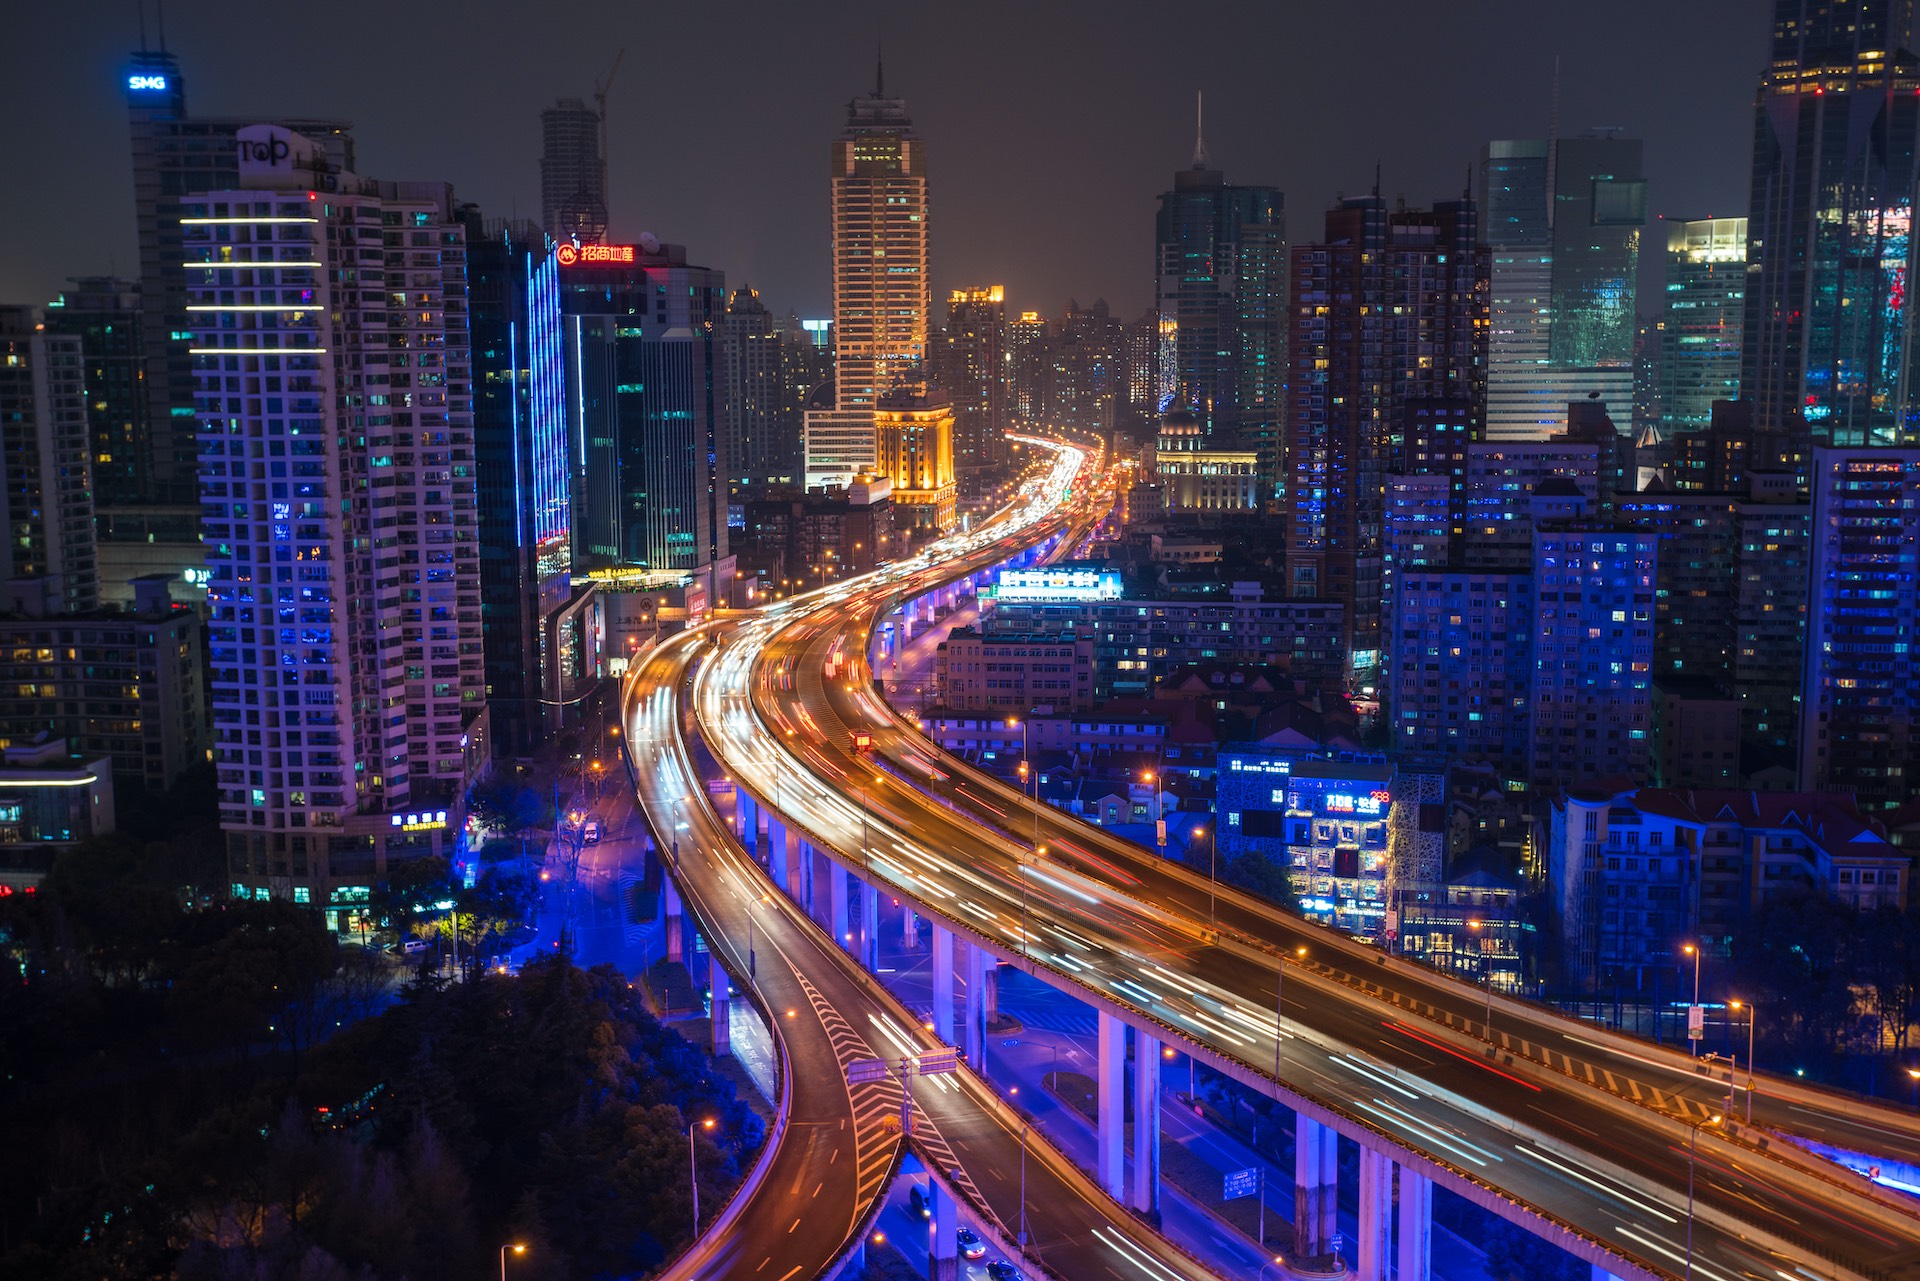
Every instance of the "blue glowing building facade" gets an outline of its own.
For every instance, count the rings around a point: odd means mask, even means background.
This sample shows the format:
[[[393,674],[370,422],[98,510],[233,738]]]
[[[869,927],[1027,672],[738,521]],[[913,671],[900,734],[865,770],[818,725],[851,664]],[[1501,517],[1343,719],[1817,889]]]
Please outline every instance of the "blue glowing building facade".
[[[1920,449],[1821,449],[1813,451],[1809,605],[1802,704],[1799,786],[1806,791],[1852,791],[1863,813],[1883,814],[1908,802],[1920,788],[1915,718],[1920,706],[1920,662],[1916,662],[1916,635],[1920,635]]]
[[[379,182],[336,169],[309,138],[276,125],[239,128],[237,187],[183,200],[179,234],[195,328],[201,510],[206,543],[212,702],[219,806],[234,893],[310,904],[344,929],[393,861],[432,853],[461,858],[465,788],[488,754],[465,234],[446,184]]]
[[[1334,760],[1244,742],[1220,750],[1216,774],[1219,853],[1229,859],[1256,853],[1287,869],[1290,885],[1305,915],[1368,940],[1389,938],[1396,932],[1392,910],[1405,894],[1440,882],[1444,852],[1444,826],[1438,777],[1400,771],[1378,758]]]
[[[486,678],[496,754],[525,755],[553,726],[571,668],[595,647],[563,634],[571,617],[563,612],[571,597],[571,490],[568,463],[558,268],[543,232],[531,225],[484,224],[472,208],[463,211],[468,240],[468,283],[473,344],[475,456],[478,473],[481,598]]]
[[[1763,432],[1791,432],[1813,443],[1852,446],[1909,443],[1916,437],[1911,287],[1914,262],[1911,232],[1920,126],[1920,64],[1906,48],[1913,12],[1912,0],[1776,0],[1771,59],[1756,95],[1741,393],[1756,404],[1755,426]]]

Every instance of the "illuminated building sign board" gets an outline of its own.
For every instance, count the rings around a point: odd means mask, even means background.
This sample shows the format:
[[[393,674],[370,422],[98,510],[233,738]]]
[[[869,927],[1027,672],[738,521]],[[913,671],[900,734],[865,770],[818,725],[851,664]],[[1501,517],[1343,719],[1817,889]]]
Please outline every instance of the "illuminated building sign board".
[[[130,74],[127,79],[127,87],[129,91],[151,92],[168,90],[168,82],[165,75],[157,74]]]
[[[561,267],[615,264],[631,264],[635,262],[635,247],[631,245],[584,245],[562,244],[555,251],[555,258]]]
[[[1118,571],[1081,569],[1035,569],[1031,570],[1003,570],[998,574],[996,599],[1006,601],[1116,600],[1122,596],[1122,577]]]
[[[392,826],[408,832],[445,829],[448,824],[447,811],[442,811],[391,815]]]

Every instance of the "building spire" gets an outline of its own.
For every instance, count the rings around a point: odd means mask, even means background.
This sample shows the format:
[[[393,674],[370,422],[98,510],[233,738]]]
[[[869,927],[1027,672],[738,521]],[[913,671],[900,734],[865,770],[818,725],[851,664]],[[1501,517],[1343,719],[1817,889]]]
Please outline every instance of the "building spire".
[[[876,37],[876,75],[874,95],[877,98],[884,97],[884,70],[883,49],[880,39]]]
[[[1204,141],[1204,102],[1203,91],[1196,90],[1196,141],[1194,153],[1194,169],[1204,169],[1208,167],[1208,157]]]

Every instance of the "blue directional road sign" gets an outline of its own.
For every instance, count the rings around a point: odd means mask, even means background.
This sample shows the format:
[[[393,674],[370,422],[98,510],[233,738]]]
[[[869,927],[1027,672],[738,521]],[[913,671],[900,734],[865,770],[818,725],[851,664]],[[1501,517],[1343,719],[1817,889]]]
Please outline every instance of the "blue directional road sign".
[[[1224,1177],[1223,1200],[1231,1200],[1254,1195],[1259,1191],[1260,1171],[1258,1167],[1251,1167],[1240,1170],[1227,1172]]]

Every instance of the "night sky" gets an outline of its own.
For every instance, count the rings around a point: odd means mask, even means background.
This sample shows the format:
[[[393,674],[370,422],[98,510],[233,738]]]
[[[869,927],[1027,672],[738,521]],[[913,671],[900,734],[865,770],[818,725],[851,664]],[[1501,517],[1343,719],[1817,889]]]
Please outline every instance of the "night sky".
[[[1651,212],[1684,217],[1745,214],[1753,93],[1766,56],[1765,0],[1373,0],[1224,3],[703,3],[580,5],[568,20],[559,6],[502,0],[332,0],[319,6],[174,1],[167,11],[167,46],[181,58],[190,110],[201,114],[316,115],[351,119],[362,173],[389,179],[444,179],[489,213],[538,217],[539,110],[561,95],[586,99],[621,47],[627,52],[610,97],[612,237],[651,231],[759,291],[774,310],[830,315],[826,162],[848,98],[871,87],[876,37],[885,41],[888,90],[903,94],[930,154],[935,297],[962,283],[1005,283],[1011,308],[1048,311],[1103,296],[1129,319],[1151,303],[1153,199],[1192,158],[1194,91],[1205,90],[1208,151],[1230,180],[1281,186],[1294,240],[1318,236],[1321,210],[1338,194],[1366,191],[1380,162],[1383,193],[1420,204],[1459,193],[1482,140],[1546,134],[1557,55],[1561,61],[1561,132],[1614,124],[1646,140]],[[0,28],[0,302],[45,303],[71,274],[137,271],[121,69],[139,39],[134,0],[13,1]]]

